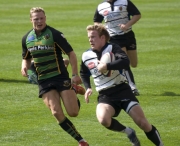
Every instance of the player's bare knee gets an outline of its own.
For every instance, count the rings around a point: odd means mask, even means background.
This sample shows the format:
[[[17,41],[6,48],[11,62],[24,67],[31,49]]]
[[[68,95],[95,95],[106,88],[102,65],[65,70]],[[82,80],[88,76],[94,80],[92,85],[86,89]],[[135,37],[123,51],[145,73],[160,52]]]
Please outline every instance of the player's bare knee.
[[[100,124],[106,127],[108,127],[109,126],[107,122],[105,121],[99,121]]]
[[[71,117],[77,117],[78,115],[78,109],[77,111],[73,110],[75,111],[68,112],[68,115]]]
[[[131,63],[131,67],[136,68],[137,66],[137,64],[135,64]]]
[[[139,119],[137,122],[138,126],[143,130],[146,131],[149,124],[148,124],[147,120],[143,119]]]
[[[98,120],[100,124],[106,127],[110,127],[109,126],[108,120],[107,120],[103,118],[99,118]]]

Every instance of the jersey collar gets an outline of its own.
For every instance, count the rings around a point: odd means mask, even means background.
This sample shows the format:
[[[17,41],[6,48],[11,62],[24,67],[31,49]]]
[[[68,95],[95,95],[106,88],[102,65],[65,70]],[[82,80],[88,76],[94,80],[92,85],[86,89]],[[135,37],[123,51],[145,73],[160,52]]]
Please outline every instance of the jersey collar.
[[[44,32],[47,28],[47,24],[44,29],[43,28],[41,32]]]
[[[106,49],[107,47],[109,44],[110,43],[106,43],[101,49],[100,51],[95,50],[91,50],[97,54],[98,59],[100,59],[103,51],[104,51],[105,47]]]
[[[47,30],[48,25],[46,25],[41,31],[40,36],[44,31],[45,33],[46,28]],[[35,34],[35,29],[33,29],[33,30]],[[38,34],[38,36],[39,36],[39,35]]]

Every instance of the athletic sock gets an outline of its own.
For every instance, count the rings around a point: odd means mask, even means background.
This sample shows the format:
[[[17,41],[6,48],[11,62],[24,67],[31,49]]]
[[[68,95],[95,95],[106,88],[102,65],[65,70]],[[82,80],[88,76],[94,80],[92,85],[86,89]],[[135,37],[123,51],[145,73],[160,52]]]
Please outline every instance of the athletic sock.
[[[146,135],[149,140],[153,142],[156,146],[161,146],[162,144],[162,143],[159,132],[157,131],[159,130],[155,129],[157,128],[152,125],[152,130],[149,132],[145,132]]]
[[[130,135],[133,131],[131,128],[127,127],[126,126],[126,130],[125,128],[122,132],[128,134],[126,135]]]
[[[59,123],[59,124],[64,131],[65,131],[70,135],[76,140],[79,142],[79,141],[83,140],[83,139],[76,129],[72,122],[66,117],[63,122]]]
[[[112,124],[108,127],[106,127],[107,129],[118,132],[121,132],[127,128],[115,119],[112,118],[111,123]]]

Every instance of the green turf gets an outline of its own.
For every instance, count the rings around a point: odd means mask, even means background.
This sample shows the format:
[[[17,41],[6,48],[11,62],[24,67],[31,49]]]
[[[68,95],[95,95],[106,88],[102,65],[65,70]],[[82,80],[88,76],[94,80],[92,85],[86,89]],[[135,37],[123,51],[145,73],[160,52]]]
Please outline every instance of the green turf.
[[[89,48],[89,45],[85,29],[88,24],[92,24],[93,15],[96,5],[102,1],[90,0],[65,0],[67,1],[57,0],[52,1],[46,0],[29,1],[27,0],[9,0],[1,1],[0,6],[0,49],[0,104],[0,145],[5,146],[77,146],[77,142],[64,132],[58,125],[50,112],[39,98],[37,98],[38,92],[37,86],[28,83],[26,78],[22,77],[20,73],[21,65],[21,38],[32,27],[29,18],[29,8],[36,6],[42,6],[46,11],[47,23],[63,32],[68,40],[76,51],[79,63],[83,51]],[[180,77],[179,79],[180,72],[180,49],[180,19],[179,21],[180,5],[179,0],[150,0],[146,1],[142,0],[132,0],[138,7],[142,14],[142,18],[133,28],[137,37],[139,63],[137,68],[132,68],[136,82],[141,94],[138,98],[145,113],[149,121],[156,126],[159,130],[165,146],[180,146],[180,113]],[[125,135],[109,131],[103,127],[98,123],[95,115],[96,101],[97,94],[94,89],[94,94],[91,96],[89,105],[84,102],[83,96],[79,96],[81,103],[81,110],[77,118],[70,118],[83,137],[89,142],[91,146],[131,146]],[[153,144],[147,139],[145,135],[132,121],[123,111],[117,119],[126,125],[134,128],[143,146],[152,146]]]

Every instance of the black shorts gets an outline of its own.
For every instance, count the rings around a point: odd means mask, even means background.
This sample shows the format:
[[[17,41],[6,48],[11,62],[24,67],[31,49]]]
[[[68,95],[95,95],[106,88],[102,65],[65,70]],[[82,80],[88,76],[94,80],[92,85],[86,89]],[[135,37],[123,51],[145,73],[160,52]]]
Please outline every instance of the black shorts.
[[[41,98],[43,94],[44,94],[50,91],[51,90],[57,90],[57,92],[60,92],[64,90],[71,90],[72,88],[71,79],[67,77],[63,77],[62,79],[61,75],[57,76],[56,76],[45,80],[39,83],[39,97]]]
[[[136,45],[136,41],[134,32],[133,31],[129,31],[129,32],[123,35],[119,35],[113,36],[110,38],[110,42],[112,43],[116,43],[117,44],[122,48],[122,47],[126,47],[127,50],[135,50],[137,49]]]
[[[99,94],[98,99],[98,103],[105,103],[110,105],[115,109],[115,113],[114,117],[118,116],[122,108],[125,112],[129,113],[130,109],[134,106],[139,104],[139,103],[138,99],[134,96],[130,87],[127,83],[123,83],[119,85],[118,85],[115,87],[110,88],[104,91],[100,91]]]

